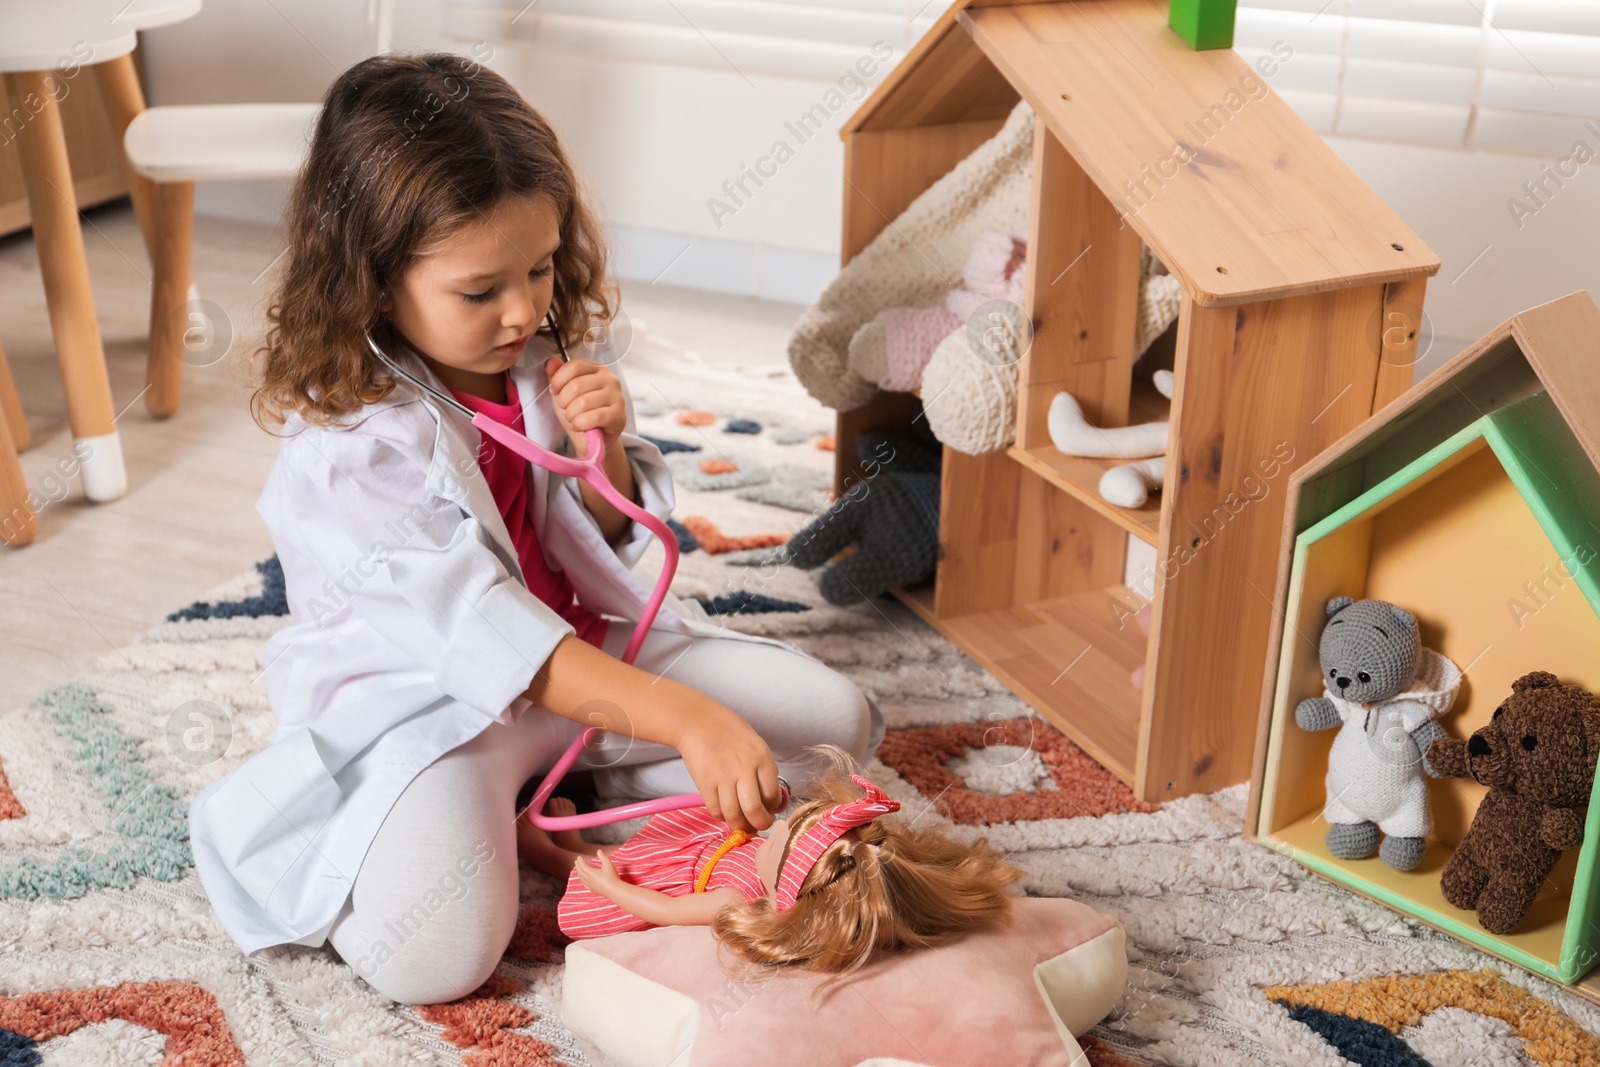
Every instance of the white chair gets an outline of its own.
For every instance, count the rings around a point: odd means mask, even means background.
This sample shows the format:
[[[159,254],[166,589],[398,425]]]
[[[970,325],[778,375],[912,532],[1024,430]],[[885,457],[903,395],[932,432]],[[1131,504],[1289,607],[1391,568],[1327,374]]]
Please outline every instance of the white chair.
[[[211,325],[200,318],[189,270],[195,182],[291,178],[301,170],[321,106],[314,103],[260,103],[145,106],[130,64],[126,73],[102,67],[117,84],[103,80],[108,96],[116,95],[127,118],[116,119],[154,272],[151,321],[149,409],[156,414],[171,414],[179,405],[185,339],[191,327]],[[201,0],[133,0],[119,19],[146,29],[176,21],[185,6],[199,7]],[[374,30],[376,52],[388,52],[393,28],[393,0],[367,0],[367,22]],[[55,0],[59,2],[97,2],[101,0]]]
[[[153,271],[149,336],[149,384],[145,406],[161,418],[173,414],[180,405],[186,338],[195,324],[191,270],[194,182],[198,180],[240,180],[294,176],[302,163],[310,126],[319,110],[316,104],[230,104],[147,108],[130,56],[96,66],[112,127],[123,145],[131,197],[142,228]],[[115,16],[118,23],[139,30],[155,29],[190,17],[200,10],[202,0],[132,0]],[[97,3],[101,0],[64,0],[68,3]]]
[[[125,176],[153,270],[146,409],[159,418],[175,413],[181,396],[181,351],[173,346],[182,344],[184,311],[182,306],[188,287],[187,237],[181,241],[181,262],[158,262],[159,257],[179,255],[160,217],[169,212],[178,217],[186,217],[181,204],[170,207],[158,201],[163,194],[150,182],[125,165]],[[128,125],[145,107],[145,98],[131,54],[96,64],[95,71],[114,138],[121,143]],[[188,19],[201,11],[201,0],[125,0],[114,17],[115,24],[137,31],[150,30]],[[183,275],[178,301],[174,304],[172,293],[156,282],[176,275]],[[99,0],[55,0],[64,5],[95,3]]]
[[[153,189],[147,240],[153,273],[150,338],[151,411],[166,415],[176,410],[180,397],[185,338],[191,326],[209,327],[199,310],[190,307],[194,182],[294,177],[301,168],[320,108],[318,104],[245,103],[206,105],[166,105],[142,109],[128,123],[122,140],[129,169]]]

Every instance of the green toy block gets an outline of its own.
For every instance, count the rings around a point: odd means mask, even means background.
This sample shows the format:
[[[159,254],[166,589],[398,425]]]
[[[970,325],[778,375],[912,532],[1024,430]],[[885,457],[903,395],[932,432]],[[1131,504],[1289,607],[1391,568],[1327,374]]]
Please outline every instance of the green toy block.
[[[1237,0],[1170,0],[1168,23],[1194,50],[1223,49],[1232,48]]]

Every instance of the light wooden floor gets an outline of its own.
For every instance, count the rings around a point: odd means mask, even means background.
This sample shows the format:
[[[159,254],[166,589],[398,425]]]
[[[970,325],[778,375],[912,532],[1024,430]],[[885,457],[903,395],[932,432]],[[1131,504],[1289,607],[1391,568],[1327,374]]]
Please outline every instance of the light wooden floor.
[[[276,442],[252,422],[247,411],[246,359],[259,341],[281,238],[271,227],[207,217],[197,218],[193,268],[203,297],[223,308],[235,331],[227,357],[207,368],[187,368],[182,409],[170,420],[156,421],[143,408],[149,268],[133,215],[125,204],[90,211],[84,228],[96,301],[129,475],[129,493],[113,504],[87,504],[76,479],[56,484],[56,464],[71,455],[71,442],[31,235],[0,238],[0,341],[11,363],[34,439],[21,461],[30,487],[57,500],[45,503],[37,541],[22,550],[0,548],[0,715],[47,688],[71,678],[136,635],[273,552],[253,506],[276,453]],[[784,347],[801,307],[639,284],[624,285],[624,305],[656,334],[686,345],[714,365],[786,365]]]

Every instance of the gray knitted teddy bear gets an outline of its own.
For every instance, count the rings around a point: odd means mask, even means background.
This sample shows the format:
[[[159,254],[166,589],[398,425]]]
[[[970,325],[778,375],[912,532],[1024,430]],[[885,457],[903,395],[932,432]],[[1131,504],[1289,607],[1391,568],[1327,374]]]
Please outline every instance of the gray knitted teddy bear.
[[[853,553],[822,571],[817,583],[825,600],[838,607],[876,598],[894,587],[910,587],[932,576],[937,566],[942,446],[923,428],[917,439],[884,431],[866,431],[856,437],[856,450],[867,477],[855,483],[813,522],[790,538],[776,558],[807,570],[828,562],[846,547],[855,545]]]
[[[1349,860],[1369,857],[1383,834],[1379,855],[1392,869],[1409,870],[1420,864],[1432,822],[1425,776],[1440,777],[1425,757],[1429,743],[1446,734],[1434,719],[1448,711],[1461,682],[1460,670],[1447,658],[1421,646],[1416,619],[1410,612],[1383,601],[1334,597],[1324,607],[1329,618],[1319,642],[1325,695],[1301,701],[1294,712],[1297,725],[1312,732],[1341,727],[1330,751],[1323,816],[1330,824],[1325,841],[1332,855]]]

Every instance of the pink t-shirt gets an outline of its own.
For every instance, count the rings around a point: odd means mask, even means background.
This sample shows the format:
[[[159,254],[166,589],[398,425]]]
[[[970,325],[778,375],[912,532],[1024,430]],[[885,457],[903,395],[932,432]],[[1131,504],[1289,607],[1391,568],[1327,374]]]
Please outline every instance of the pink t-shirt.
[[[573,625],[578,637],[600,648],[609,627],[609,620],[579,604],[567,574],[550,569],[537,540],[528,505],[530,462],[484,435],[480,448],[479,464],[510,535],[530,591]],[[525,432],[521,406],[515,386],[508,373],[505,381],[507,404],[497,404],[473,395],[450,390],[462,404],[520,432]]]

